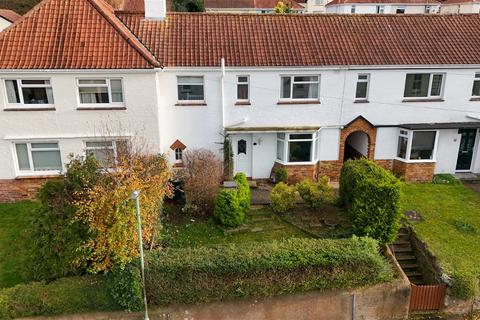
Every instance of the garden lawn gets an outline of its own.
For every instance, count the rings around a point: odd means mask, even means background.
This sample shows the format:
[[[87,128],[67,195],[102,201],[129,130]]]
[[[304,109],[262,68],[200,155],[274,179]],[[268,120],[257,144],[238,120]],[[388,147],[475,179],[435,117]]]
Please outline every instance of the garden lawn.
[[[25,244],[28,239],[26,232],[26,228],[29,222],[29,218],[32,210],[38,206],[37,202],[23,201],[21,202],[0,204],[0,288],[10,287],[22,282],[28,281],[22,271],[25,265],[28,257],[28,253]]]
[[[480,275],[480,252],[479,248],[480,238],[480,196],[463,185],[419,184],[408,184],[404,186],[405,195],[402,205],[403,210],[415,210],[424,218],[419,222],[414,222],[413,226],[420,238],[426,241],[429,248],[439,259],[442,266],[449,275],[456,273]]]
[[[311,237],[299,229],[289,224],[284,222],[278,217],[267,207],[254,208],[247,214],[245,223],[235,231],[221,228],[217,222],[213,219],[197,218],[184,216],[174,222],[165,223],[165,230],[163,242],[166,246],[175,248],[190,247],[196,247],[206,245],[237,243],[256,241],[278,240],[296,237]],[[182,213],[176,213],[177,217]]]

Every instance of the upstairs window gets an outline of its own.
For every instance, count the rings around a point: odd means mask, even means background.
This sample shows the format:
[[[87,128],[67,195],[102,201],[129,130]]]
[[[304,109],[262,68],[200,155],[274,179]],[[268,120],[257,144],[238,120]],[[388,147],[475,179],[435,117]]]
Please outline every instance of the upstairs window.
[[[29,79],[16,80],[12,80],[8,79],[10,80],[5,80],[5,84],[7,97],[7,102],[10,104],[49,105],[54,103],[53,96],[52,88],[50,80]]]
[[[281,99],[288,100],[319,100],[319,76],[281,76]]]
[[[417,74],[407,74],[406,77],[404,96],[406,98],[441,98],[443,89],[444,74],[436,73],[431,74],[429,73],[419,73]]]
[[[350,9],[350,13],[353,14],[356,12],[356,6],[354,5],[352,5]]]
[[[237,101],[244,102],[248,102],[249,100],[249,77],[247,76],[238,76],[237,79]]]
[[[472,93],[472,97],[476,97],[476,98],[480,97],[480,73],[475,73],[475,77],[473,83]]]
[[[52,171],[59,172],[62,170],[62,162],[58,142],[22,142],[20,143],[15,143],[15,147],[18,170],[22,173],[28,173]]]
[[[396,14],[404,14],[405,12],[405,8],[404,6],[400,6],[396,8]]]
[[[204,80],[203,76],[177,76],[178,96],[178,100],[186,102],[204,102]]]
[[[365,101],[368,99],[369,79],[370,78],[369,74],[359,74],[357,80],[355,99],[357,101]]]
[[[399,134],[397,152],[397,157],[405,160],[414,161],[425,161],[434,160],[436,139],[437,135],[437,131],[416,131],[400,130]]]
[[[385,6],[381,5],[377,5],[376,8],[376,13],[379,14],[383,14],[385,11]]]
[[[78,86],[80,102],[82,104],[98,104],[123,103],[123,98],[122,79],[78,79]]]

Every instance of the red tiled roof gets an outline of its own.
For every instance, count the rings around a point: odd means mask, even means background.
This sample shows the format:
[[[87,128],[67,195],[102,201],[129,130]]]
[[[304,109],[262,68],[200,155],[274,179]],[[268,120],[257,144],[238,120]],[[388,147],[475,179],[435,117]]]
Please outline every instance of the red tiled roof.
[[[112,69],[127,68],[132,69],[151,68],[159,64],[157,60],[114,14],[113,9],[101,0],[44,0],[16,23],[0,34],[0,69],[82,69],[99,68]]]
[[[432,0],[332,0],[332,1],[326,4],[326,6],[340,5],[347,4],[366,4],[370,3],[375,4],[391,4],[408,5],[412,4],[413,5],[418,4],[425,5],[429,4],[430,5],[437,5],[442,3],[440,1]]]
[[[452,4],[469,3],[476,3],[480,2],[480,0],[446,0],[442,2],[444,3],[442,4],[447,5]]]
[[[206,9],[273,9],[277,4],[281,0],[204,0],[204,5]],[[303,7],[299,5],[296,1],[290,0],[292,3],[292,8],[296,10],[303,9]]]
[[[20,19],[22,16],[19,14],[11,10],[5,9],[0,9],[0,17],[1,17],[13,23]]]
[[[118,13],[117,14],[122,20],[159,59],[163,66],[189,66],[194,67],[219,66],[221,57],[225,57],[226,66],[327,66],[350,65],[405,65],[480,64],[480,15],[320,15],[296,14],[284,15],[240,14],[189,14],[173,13],[168,15],[166,21],[146,21],[141,14]]]

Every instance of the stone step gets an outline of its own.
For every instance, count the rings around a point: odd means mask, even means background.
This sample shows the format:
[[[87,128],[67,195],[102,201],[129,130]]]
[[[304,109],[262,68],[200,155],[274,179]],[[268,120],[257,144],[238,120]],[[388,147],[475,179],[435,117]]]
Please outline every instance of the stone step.
[[[402,246],[394,246],[394,252],[397,253],[412,253],[413,255],[413,251],[410,245],[406,245]]]
[[[412,278],[417,277],[423,277],[422,273],[418,271],[405,271],[405,273],[409,278],[412,277]]]
[[[410,245],[410,241],[408,240],[397,239],[393,244],[394,246],[405,245]]]
[[[270,221],[274,220],[274,218],[270,216],[264,215],[259,215],[255,216],[252,216],[251,218],[252,222],[259,222]]]
[[[400,263],[401,268],[404,269],[415,269],[419,268],[419,265],[416,263]]]
[[[397,260],[398,261],[415,260],[416,260],[416,257],[413,255],[399,254],[401,255],[395,255],[395,257]]]

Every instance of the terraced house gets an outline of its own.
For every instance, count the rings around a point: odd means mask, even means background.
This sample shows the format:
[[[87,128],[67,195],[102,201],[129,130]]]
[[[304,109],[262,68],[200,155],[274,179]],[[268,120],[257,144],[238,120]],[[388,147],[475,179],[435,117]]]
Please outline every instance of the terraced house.
[[[274,167],[286,167],[291,180],[322,175],[337,179],[343,162],[351,157],[366,156],[411,181],[430,180],[434,173],[480,172],[478,149],[480,118],[480,15],[437,16],[433,15],[291,15],[166,13],[164,0],[135,1],[122,10],[115,10],[101,0],[45,0],[0,34],[0,151],[2,162],[0,169],[0,198],[5,201],[28,197],[44,179],[61,174],[70,155],[106,149],[114,155],[121,140],[140,132],[154,151],[168,154],[173,165],[182,166],[182,153],[187,149],[206,148],[221,154],[219,143],[225,131],[231,137],[234,154],[234,168],[255,180],[269,178]]]

